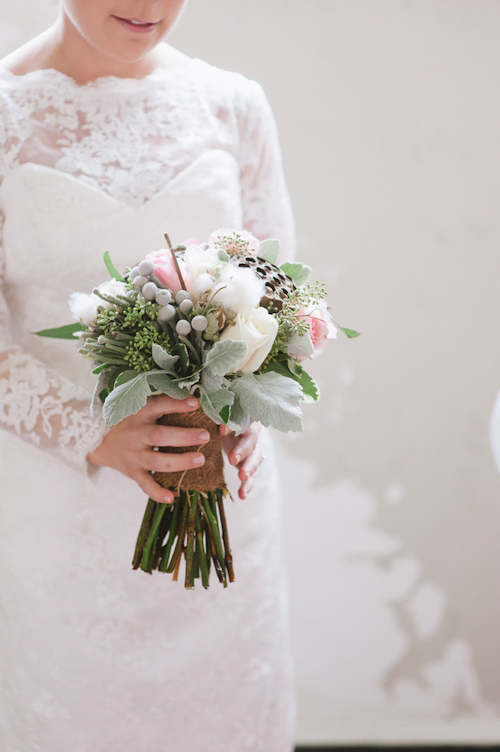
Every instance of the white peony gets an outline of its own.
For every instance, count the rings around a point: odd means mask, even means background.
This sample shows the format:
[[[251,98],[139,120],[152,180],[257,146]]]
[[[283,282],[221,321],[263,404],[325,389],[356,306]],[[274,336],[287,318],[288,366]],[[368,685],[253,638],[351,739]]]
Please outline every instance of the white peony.
[[[278,323],[275,317],[262,307],[241,310],[236,317],[234,325],[230,325],[225,328],[220,337],[221,342],[228,339],[245,341],[248,346],[248,351],[246,355],[229,373],[234,373],[241,371],[246,374],[255,372],[260,367],[270,351],[278,332]]]
[[[109,309],[113,308],[113,305],[104,301],[96,295],[78,292],[71,293],[69,301],[69,307],[75,319],[82,322],[92,329],[95,326],[99,305]],[[127,289],[125,284],[115,279],[99,284],[98,289],[102,294],[114,296],[119,295],[126,295]]]
[[[212,303],[223,305],[228,318],[234,318],[241,311],[246,309],[255,308],[259,305],[265,291],[264,282],[256,276],[252,269],[245,267],[239,267],[228,264],[221,271],[212,290],[209,292],[208,296]]]

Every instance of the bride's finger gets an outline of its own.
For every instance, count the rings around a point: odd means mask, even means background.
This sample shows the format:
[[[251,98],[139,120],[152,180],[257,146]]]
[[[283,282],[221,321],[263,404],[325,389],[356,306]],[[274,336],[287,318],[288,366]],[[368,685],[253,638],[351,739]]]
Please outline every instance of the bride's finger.
[[[255,424],[243,434],[241,436],[229,454],[228,457],[230,464],[234,465],[238,465],[250,455],[256,449],[260,428],[259,424]]]
[[[143,417],[150,421],[155,422],[160,417],[165,414],[191,412],[195,411],[199,406],[199,400],[194,397],[189,397],[183,400],[174,399],[165,395],[149,396],[146,406],[141,411]]]
[[[141,471],[134,478],[144,493],[156,502],[170,504],[174,502],[174,494],[170,491],[162,488],[159,484],[155,482],[154,477],[146,471]]]
[[[259,447],[256,448],[246,459],[246,460],[239,465],[239,469],[238,476],[240,480],[244,484],[252,477],[260,466],[264,458],[264,457]]]
[[[142,466],[151,473],[164,472],[178,472],[198,468],[202,466],[205,462],[205,456],[200,452],[170,453],[157,452],[150,450],[142,453],[140,458]]]
[[[157,424],[145,426],[143,434],[144,442],[147,446],[170,447],[196,446],[207,443],[210,439],[210,434],[206,429],[200,428],[189,428],[173,426],[165,426]]]

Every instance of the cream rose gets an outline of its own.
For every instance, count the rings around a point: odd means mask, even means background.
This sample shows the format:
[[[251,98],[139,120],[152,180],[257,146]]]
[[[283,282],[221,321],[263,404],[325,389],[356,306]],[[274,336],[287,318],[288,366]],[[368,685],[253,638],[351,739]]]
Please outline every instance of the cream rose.
[[[240,311],[234,320],[234,324],[226,327],[220,337],[221,342],[228,339],[245,341],[248,346],[247,355],[229,372],[234,373],[241,371],[246,374],[255,372],[261,365],[269,353],[276,337],[278,330],[278,323],[274,316],[268,313],[267,308],[259,307]]]

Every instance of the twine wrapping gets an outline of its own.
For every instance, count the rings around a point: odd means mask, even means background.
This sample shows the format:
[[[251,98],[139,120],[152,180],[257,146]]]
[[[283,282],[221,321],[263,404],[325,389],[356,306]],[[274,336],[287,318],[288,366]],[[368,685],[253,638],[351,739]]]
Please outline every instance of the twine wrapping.
[[[210,432],[210,441],[201,447],[197,445],[188,447],[160,447],[160,452],[173,453],[182,453],[194,451],[201,451],[205,456],[206,460],[203,466],[185,471],[169,472],[165,473],[159,472],[155,473],[154,478],[163,488],[169,489],[177,493],[181,490],[205,492],[226,489],[223,471],[223,460],[220,439],[219,427],[200,408],[194,412],[188,413],[174,413],[165,415],[158,419],[158,423],[164,425],[205,429]]]

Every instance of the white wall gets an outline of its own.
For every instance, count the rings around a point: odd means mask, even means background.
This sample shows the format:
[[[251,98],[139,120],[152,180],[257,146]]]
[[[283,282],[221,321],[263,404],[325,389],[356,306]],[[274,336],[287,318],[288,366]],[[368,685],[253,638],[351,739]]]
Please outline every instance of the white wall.
[[[171,42],[187,53],[258,79],[267,91],[280,127],[286,171],[297,221],[300,254],[327,283],[338,320],[363,332],[359,341],[338,340],[312,368],[323,389],[321,407],[306,407],[306,433],[278,440],[285,487],[298,699],[298,740],[302,742],[385,741],[500,741],[500,547],[500,482],[488,447],[488,420],[500,380],[500,211],[500,86],[500,4],[494,0],[192,0]],[[45,20],[25,13],[29,5],[40,9],[40,1],[24,0],[14,9],[1,0],[0,44],[5,52]],[[33,28],[16,31],[27,16]]]

